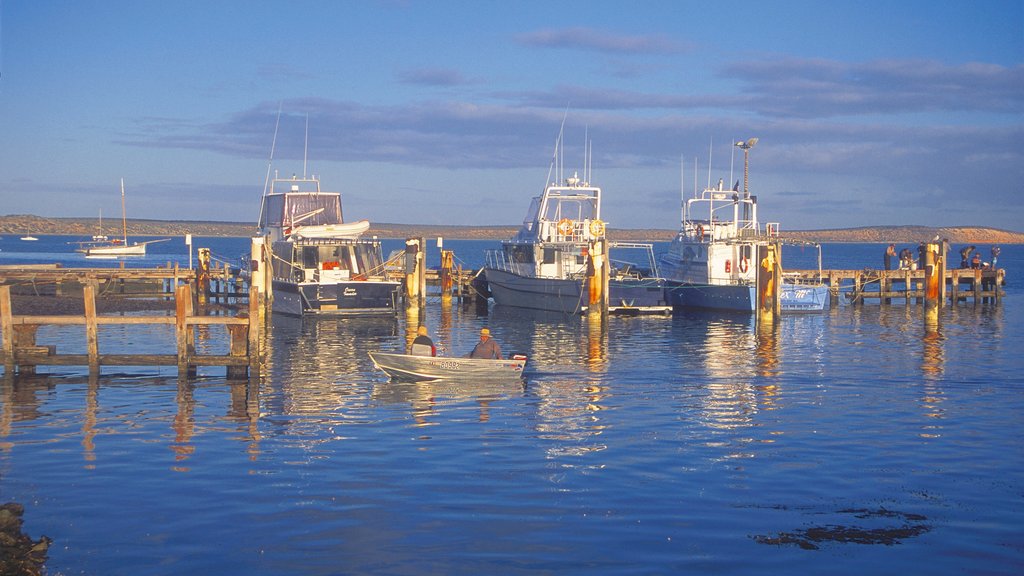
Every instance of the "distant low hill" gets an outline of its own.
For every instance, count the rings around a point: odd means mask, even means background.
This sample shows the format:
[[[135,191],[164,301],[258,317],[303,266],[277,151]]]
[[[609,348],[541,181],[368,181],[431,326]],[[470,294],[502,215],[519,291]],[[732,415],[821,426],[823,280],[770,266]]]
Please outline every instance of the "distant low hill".
[[[839,229],[785,231],[784,238],[811,242],[916,243],[927,241],[937,237],[947,239],[952,243],[1001,244],[1024,244],[1024,233],[985,227],[968,226],[954,227],[907,226],[881,226]],[[129,219],[128,226],[130,235],[151,236],[183,236],[190,233],[197,236],[217,236],[246,237],[255,233],[255,224],[249,223],[206,221],[172,221]],[[384,238],[440,237],[458,239],[500,240],[513,236],[517,226],[451,226],[374,223],[369,233]],[[52,234],[76,236],[89,236],[100,233],[95,218],[46,218],[30,215],[0,215],[0,234]],[[670,241],[675,234],[675,230],[653,229],[608,229],[609,239],[621,241]],[[122,235],[121,222],[105,223],[102,233],[114,237]]]

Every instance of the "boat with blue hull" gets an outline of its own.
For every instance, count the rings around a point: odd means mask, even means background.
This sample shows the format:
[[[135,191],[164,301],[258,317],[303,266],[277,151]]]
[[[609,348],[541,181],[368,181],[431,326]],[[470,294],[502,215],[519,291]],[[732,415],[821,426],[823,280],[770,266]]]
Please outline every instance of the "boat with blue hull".
[[[716,187],[706,189],[684,202],[680,231],[671,242],[668,250],[661,258],[661,270],[667,281],[666,294],[672,307],[712,309],[753,313],[757,304],[757,281],[763,264],[759,252],[765,247],[787,243],[779,234],[779,223],[759,224],[757,212],[757,197],[749,194],[746,177],[748,152],[758,141],[754,138],[736,145],[744,150],[745,173],[743,191],[739,191],[739,183],[729,190],[720,179]],[[779,288],[779,302],[782,312],[819,312],[828,307],[828,287],[823,284],[796,284],[784,276]]]

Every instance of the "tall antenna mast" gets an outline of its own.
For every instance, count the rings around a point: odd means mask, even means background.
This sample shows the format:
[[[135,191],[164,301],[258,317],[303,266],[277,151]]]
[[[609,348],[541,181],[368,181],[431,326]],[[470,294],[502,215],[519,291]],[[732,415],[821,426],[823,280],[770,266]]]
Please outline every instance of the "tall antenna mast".
[[[707,182],[707,189],[711,189],[711,179],[712,163],[713,141],[713,135],[710,140],[709,149],[709,160]]]
[[[307,177],[307,168],[308,146],[308,111],[306,115],[305,130],[304,157],[303,170],[303,178],[306,179]]]
[[[275,125],[274,135],[272,140],[272,144],[265,180],[265,184],[263,193],[264,200],[268,192],[272,164],[280,120],[283,102],[279,102],[279,108]],[[265,202],[261,202],[260,213],[258,223],[262,222],[262,218]]]
[[[729,182],[733,182],[733,178],[735,158],[735,147],[731,149],[730,171],[730,175]]]
[[[589,186],[592,181],[592,141],[590,140],[588,135],[585,142],[585,175],[584,173],[585,181]]]
[[[694,198],[698,198],[698,160],[695,155],[694,162]]]
[[[121,197],[122,209],[123,231],[124,245],[127,246],[127,237],[126,218],[125,197],[124,180],[122,176],[121,181]]]
[[[685,217],[685,157],[681,153],[680,158],[680,198],[681,220]]]

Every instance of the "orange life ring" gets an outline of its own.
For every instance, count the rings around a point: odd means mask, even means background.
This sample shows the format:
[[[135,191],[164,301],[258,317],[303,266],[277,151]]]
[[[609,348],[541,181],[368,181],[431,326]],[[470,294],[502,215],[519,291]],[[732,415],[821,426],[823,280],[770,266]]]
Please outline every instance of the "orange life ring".
[[[558,223],[557,228],[559,233],[563,236],[571,236],[574,226],[574,222],[567,218],[562,218]]]
[[[697,233],[699,240],[699,241],[703,242],[704,238],[704,229],[703,225],[699,224],[697,226]]]
[[[598,219],[599,220],[592,220],[589,227],[591,235],[597,237],[603,236],[605,232],[605,225],[602,221]]]
[[[741,258],[740,262],[739,263],[739,267],[740,272],[745,273],[747,273],[749,260],[746,258]]]

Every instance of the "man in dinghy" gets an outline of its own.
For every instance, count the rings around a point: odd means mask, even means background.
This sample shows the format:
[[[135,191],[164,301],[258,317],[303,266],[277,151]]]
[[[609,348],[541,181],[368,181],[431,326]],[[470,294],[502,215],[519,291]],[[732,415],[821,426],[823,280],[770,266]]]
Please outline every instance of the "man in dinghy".
[[[419,356],[436,356],[436,348],[432,340],[428,335],[428,331],[425,325],[418,326],[418,336],[412,341],[409,354]]]
[[[480,340],[468,356],[468,358],[489,359],[502,359],[502,354],[501,349],[497,342],[490,336],[490,332],[488,328],[482,328],[480,332]]]

